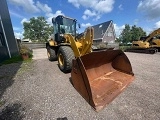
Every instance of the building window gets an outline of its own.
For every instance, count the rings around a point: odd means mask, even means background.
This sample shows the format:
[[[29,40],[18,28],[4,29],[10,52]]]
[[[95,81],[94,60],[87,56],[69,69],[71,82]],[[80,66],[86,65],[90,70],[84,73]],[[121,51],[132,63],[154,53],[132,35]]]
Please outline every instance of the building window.
[[[108,34],[108,36],[112,37],[113,35],[112,31],[109,31]]]
[[[103,27],[102,26],[102,25],[103,24],[99,25],[99,28]]]

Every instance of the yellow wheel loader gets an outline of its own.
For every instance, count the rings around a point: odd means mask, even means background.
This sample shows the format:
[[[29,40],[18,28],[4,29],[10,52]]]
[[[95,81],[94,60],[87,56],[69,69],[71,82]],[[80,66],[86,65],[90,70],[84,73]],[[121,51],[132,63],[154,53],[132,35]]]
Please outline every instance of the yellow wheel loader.
[[[74,59],[76,57],[82,56],[92,51],[92,47],[93,32],[93,28],[87,28],[84,33],[82,33],[78,35],[76,35],[76,20],[71,18],[65,17],[60,15],[55,18],[52,19],[53,26],[54,30],[54,32],[50,40],[46,44],[48,58],[51,62],[52,61],[58,60],[58,65],[61,71],[66,72],[70,72],[72,68],[72,59]]]
[[[126,52],[138,52],[152,54],[156,53],[159,49],[160,51],[160,38],[159,40],[160,32],[160,28],[156,30],[155,30],[147,36],[145,37],[141,37],[140,40],[136,41],[133,41],[130,49],[127,49]]]
[[[77,20],[60,15],[52,19],[54,29],[54,33],[48,43],[46,43],[47,52],[49,60],[58,60],[58,65],[61,71],[66,72],[71,71],[71,82],[74,87],[91,106],[97,111],[101,110],[103,108],[108,104],[125,89],[134,78],[134,76],[130,62],[126,55],[120,50],[111,50],[113,49],[106,50],[92,51],[92,46],[94,31],[92,27],[88,27],[83,33],[76,35],[76,21]]]

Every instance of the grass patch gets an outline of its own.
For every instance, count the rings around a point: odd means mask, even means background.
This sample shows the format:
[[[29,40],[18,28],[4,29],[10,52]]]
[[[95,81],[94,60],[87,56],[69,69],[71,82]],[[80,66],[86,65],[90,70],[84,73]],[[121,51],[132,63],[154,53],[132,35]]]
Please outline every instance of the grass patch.
[[[21,56],[19,55],[17,56],[13,56],[13,57],[6,60],[1,63],[0,64],[1,65],[14,63],[21,62],[21,61],[26,62],[30,62],[32,60],[32,56],[30,56],[30,58],[26,60],[23,60]]]
[[[32,57],[30,58],[28,58],[27,60],[23,60],[22,59],[23,63],[31,62],[32,61]]]
[[[13,56],[13,57],[6,60],[1,63],[2,64],[8,64],[15,63],[21,61],[22,61],[22,59],[20,55],[16,56]]]

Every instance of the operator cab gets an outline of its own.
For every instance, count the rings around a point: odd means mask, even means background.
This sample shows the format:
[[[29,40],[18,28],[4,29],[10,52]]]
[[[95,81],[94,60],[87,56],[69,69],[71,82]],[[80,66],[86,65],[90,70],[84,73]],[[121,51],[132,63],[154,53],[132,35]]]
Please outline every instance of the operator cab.
[[[56,18],[52,18],[53,27],[54,29],[54,34],[53,32],[54,36],[54,40],[58,42],[63,42],[64,38],[64,36],[63,38],[64,34],[70,34],[75,37],[76,35],[76,19],[69,18],[61,15],[57,16]]]

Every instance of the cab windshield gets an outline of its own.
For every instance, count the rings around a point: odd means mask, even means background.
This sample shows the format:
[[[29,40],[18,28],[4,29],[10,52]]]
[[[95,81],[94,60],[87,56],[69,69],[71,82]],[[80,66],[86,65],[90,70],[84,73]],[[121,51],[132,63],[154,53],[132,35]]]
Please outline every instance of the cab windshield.
[[[70,34],[75,35],[76,21],[76,20],[71,19],[67,18],[63,18],[62,23],[60,25],[60,32],[64,34]]]

